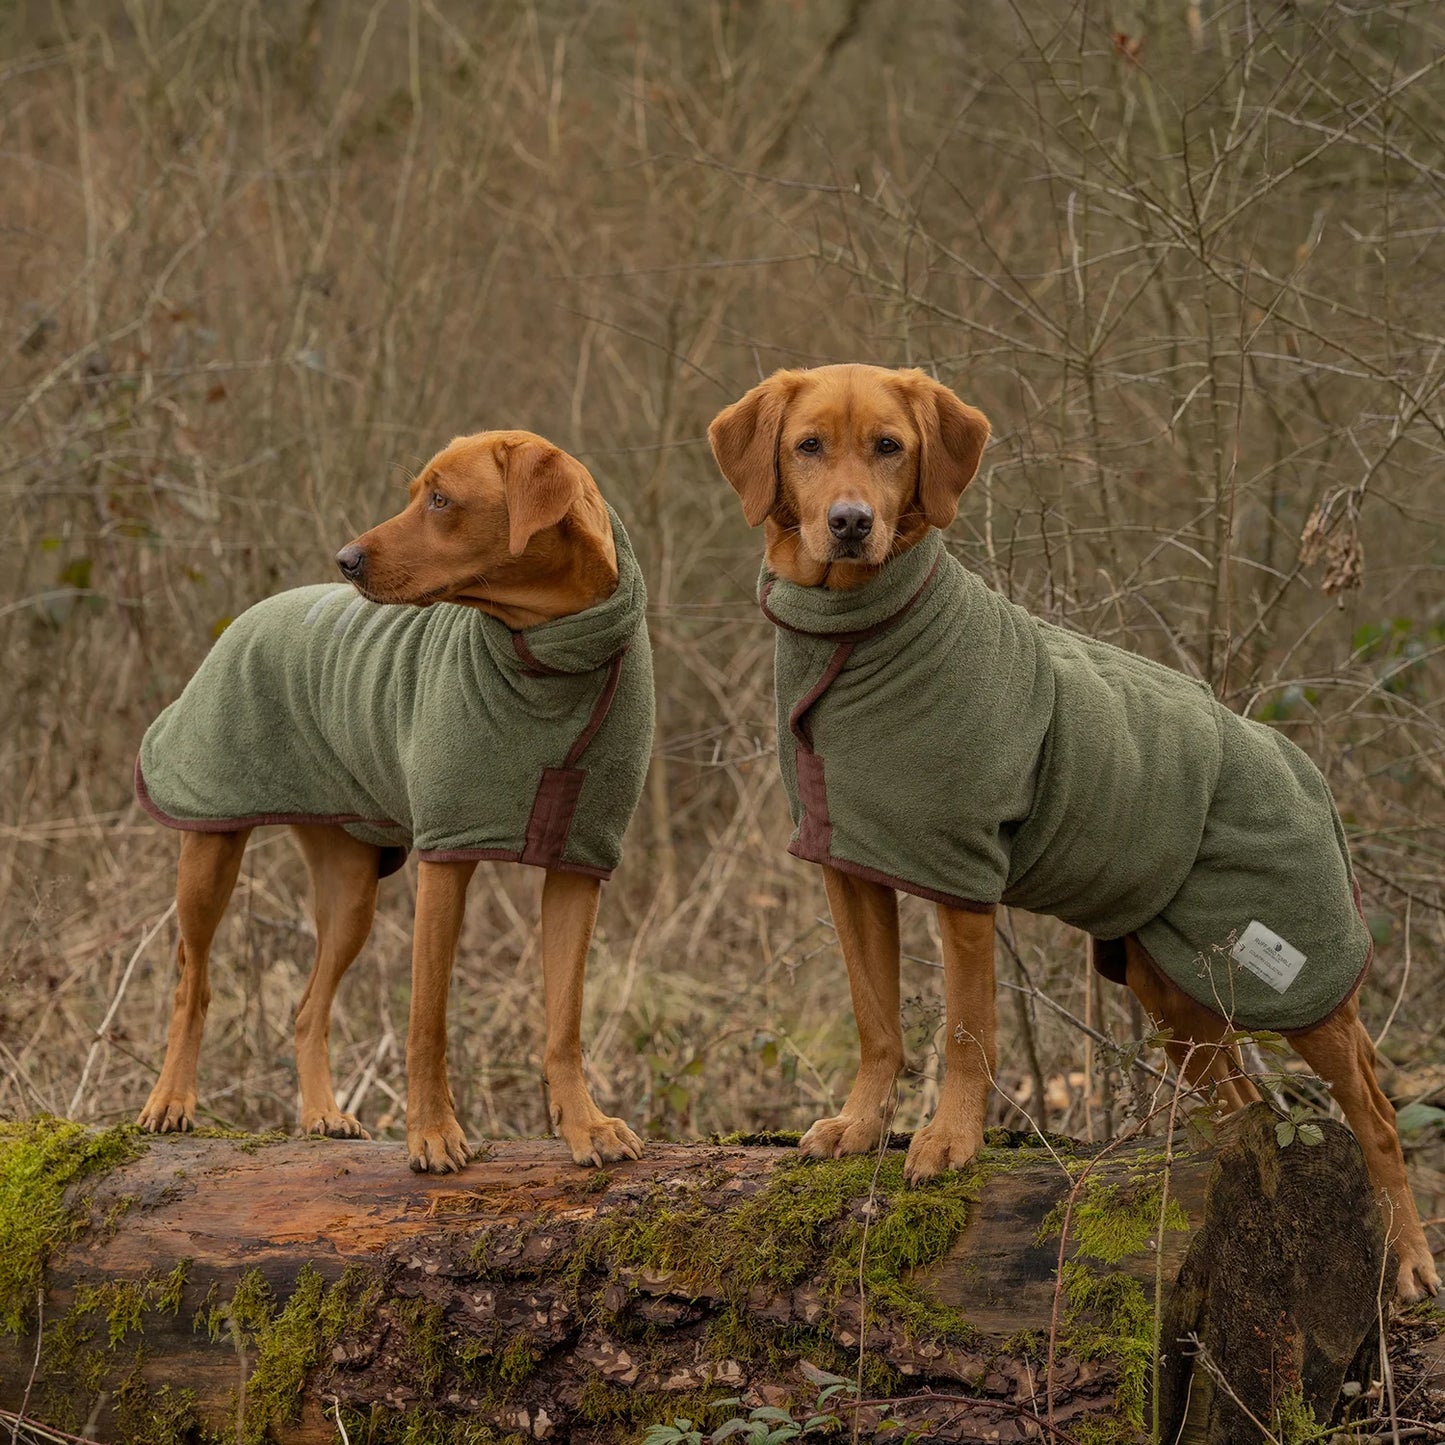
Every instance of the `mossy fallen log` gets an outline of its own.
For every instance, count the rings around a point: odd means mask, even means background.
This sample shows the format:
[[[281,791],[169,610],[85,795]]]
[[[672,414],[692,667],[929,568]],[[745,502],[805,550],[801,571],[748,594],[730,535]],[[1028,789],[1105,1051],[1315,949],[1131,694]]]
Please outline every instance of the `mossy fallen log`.
[[[1047,1437],[1089,1445],[1161,1437],[1230,1442],[1252,1438],[1246,1411],[1266,1422],[1331,1416],[1355,1361],[1368,1356],[1384,1257],[1383,1230],[1352,1135],[1326,1124],[1321,1144],[1280,1146],[1269,1109],[1257,1105],[1206,1151],[1167,1155],[1157,1138],[1100,1151],[995,1132],[975,1166],[918,1191],[902,1187],[902,1153],[821,1163],[758,1141],[651,1147],[646,1159],[596,1173],[575,1167],[555,1141],[500,1142],[459,1177],[417,1178],[395,1144],[192,1136],[153,1140],[41,1120],[0,1129],[0,1405],[84,1438],[175,1445],[189,1441],[338,1441],[420,1441],[636,1440],[648,1424],[684,1416],[708,1430],[755,1405],[805,1409],[819,1394],[820,1371],[861,1382],[863,1405],[838,1391],[829,1408],[860,1411],[865,1439],[893,1419],[931,1439]]]

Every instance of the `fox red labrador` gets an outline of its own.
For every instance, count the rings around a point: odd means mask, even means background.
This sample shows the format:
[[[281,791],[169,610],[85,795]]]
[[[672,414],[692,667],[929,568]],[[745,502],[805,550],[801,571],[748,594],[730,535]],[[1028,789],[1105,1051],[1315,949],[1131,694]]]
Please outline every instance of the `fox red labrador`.
[[[1129,987],[1171,1037],[1167,1048],[1191,1087],[1210,1085],[1231,1109],[1258,1098],[1226,1033],[1232,1027],[1278,1028],[1332,1089],[1360,1143],[1393,1233],[1403,1300],[1434,1292],[1440,1283],[1407,1182],[1393,1109],[1376,1082],[1373,1045],[1358,1016],[1355,994],[1372,952],[1338,819],[1319,771],[1279,733],[1226,712],[1203,686],[1167,668],[1031,618],[965,571],[940,543],[990,438],[986,417],[921,371],[840,365],[777,372],[718,415],[709,429],[713,451],[750,524],[766,526],[762,607],[776,625],[780,761],[797,825],[790,851],[820,864],[848,975],[861,1044],[861,1067],[839,1115],[816,1121],[800,1142],[803,1153],[828,1158],[877,1146],[900,1065],[898,889],[935,901],[942,940],[947,1017],[946,1072],[934,1117],[914,1135],[905,1170],[915,1183],[968,1162],[982,1145],[986,1100],[996,1069],[994,910],[1002,904],[1056,915],[1094,935],[1096,966]]]
[[[262,601],[231,623],[183,694],[149,729],[137,764],[137,791],[151,813],[182,832],[177,888],[179,977],[164,1064],[138,1122],[153,1133],[191,1129],[197,1110],[197,1063],[209,995],[209,953],[254,826],[289,824],[311,875],[317,944],[295,1026],[301,1129],[310,1134],[365,1138],[361,1123],[337,1104],[328,1055],[332,998],[372,928],[379,878],[399,866],[412,845],[419,851],[407,1057],[407,1148],[412,1169],[442,1173],[463,1168],[470,1148],[456,1115],[446,1070],[446,1001],[469,881],[480,859],[522,862],[546,869],[540,899],[546,1026],[545,1068],[553,1122],[579,1164],[638,1157],[643,1145],[627,1124],[598,1110],[583,1076],[580,1036],[584,970],[603,880],[618,860],[622,832],[640,793],[651,747],[653,701],[643,582],[624,532],[582,463],[530,432],[498,431],[458,438],[434,457],[411,484],[407,507],[336,554],[345,583],[299,589]]]

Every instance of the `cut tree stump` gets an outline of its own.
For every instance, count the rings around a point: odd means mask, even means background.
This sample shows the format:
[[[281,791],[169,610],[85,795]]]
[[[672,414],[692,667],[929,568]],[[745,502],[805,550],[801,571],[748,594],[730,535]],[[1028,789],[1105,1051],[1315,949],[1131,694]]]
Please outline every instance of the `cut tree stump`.
[[[638,1439],[648,1423],[686,1416],[708,1430],[759,1404],[806,1409],[828,1373],[862,1380],[862,1405],[836,1394],[828,1409],[860,1413],[864,1439],[890,1418],[936,1440],[1048,1438],[1066,1442],[1147,1439],[1152,1429],[1156,1279],[1162,1286],[1158,1410],[1162,1438],[1232,1444],[1261,1437],[1247,1419],[1330,1418],[1373,1347],[1386,1245],[1358,1147],[1344,1127],[1324,1122],[1322,1144],[1279,1146],[1272,1111],[1260,1104],[1221,1127],[1214,1147],[1166,1160],[1162,1141],[1149,1138],[1103,1151],[996,1132],[977,1165],[919,1191],[901,1187],[902,1154],[818,1163],[764,1143],[651,1145],[645,1159],[597,1172],[573,1166],[557,1141],[501,1141],[459,1177],[412,1176],[397,1143],[181,1137],[134,1141],[134,1157],[70,1186],[75,1236],[47,1261],[42,1321],[21,1296],[25,1333],[0,1336],[0,1405],[96,1441],[340,1441],[337,1413],[350,1441],[538,1439],[581,1442]],[[25,1161],[26,1126],[0,1136],[0,1192]]]

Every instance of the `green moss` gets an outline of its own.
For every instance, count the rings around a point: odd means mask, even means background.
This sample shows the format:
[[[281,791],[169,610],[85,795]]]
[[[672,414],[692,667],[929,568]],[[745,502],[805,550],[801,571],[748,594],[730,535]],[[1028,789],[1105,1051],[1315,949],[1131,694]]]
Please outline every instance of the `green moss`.
[[[802,1136],[800,1131],[777,1131],[735,1132],[714,1136],[714,1142],[724,1146],[747,1147],[795,1147],[800,1143]]]
[[[489,1276],[488,1254],[500,1231],[497,1226],[486,1226],[477,1233],[469,1253],[470,1260],[483,1278]]]
[[[33,1313],[50,1253],[74,1239],[85,1226],[87,1211],[85,1200],[67,1202],[66,1193],[74,1183],[111,1169],[140,1153],[142,1146],[133,1127],[93,1131],[81,1125],[43,1115],[25,1122],[0,1124],[0,1332],[23,1334]]]
[[[379,1276],[359,1265],[353,1264],[347,1266],[339,1280],[328,1289],[321,1303],[318,1315],[318,1325],[324,1344],[333,1347],[343,1334],[360,1332],[367,1328],[374,1318],[383,1293]]]
[[[1162,1212],[1165,1231],[1188,1231],[1188,1215],[1176,1198],[1165,1199],[1164,1155],[1157,1157],[1142,1157],[1125,1180],[1091,1176],[1069,1211],[1068,1229],[1076,1254],[1064,1265],[1065,1349],[1081,1358],[1107,1358],[1117,1361],[1120,1373],[1115,1416],[1081,1423],[1075,1432],[1083,1445],[1114,1445],[1137,1439],[1144,1428],[1144,1413],[1153,1374],[1155,1354],[1155,1314],[1140,1282],[1123,1273],[1096,1273],[1089,1260],[1111,1266],[1157,1246]],[[1062,1200],[1041,1223],[1036,1242],[1041,1244],[1060,1235],[1067,1207]]]
[[[100,1232],[108,1239],[115,1235],[124,1217],[137,1202],[135,1196],[127,1195],[118,1198],[109,1206],[99,1226]]]
[[[324,1280],[309,1264],[300,1271],[295,1290],[283,1309],[262,1314],[263,1303],[272,1301],[269,1287],[254,1290],[249,1304],[244,1301],[238,1311],[233,1301],[232,1320],[241,1322],[250,1308],[254,1310],[249,1326],[256,1336],[258,1347],[257,1359],[245,1386],[245,1439],[258,1442],[267,1438],[272,1428],[288,1425],[299,1417],[301,1391],[308,1373],[319,1361],[322,1343],[319,1321],[324,1294]]]
[[[1095,1415],[1071,1422],[1071,1436],[1080,1445],[1136,1445],[1144,1438],[1139,1430],[1116,1417]]]
[[[1301,1389],[1296,1385],[1279,1400],[1276,1407],[1276,1436],[1282,1445],[1306,1445],[1330,1432],[1320,1426],[1311,1407],[1305,1403]]]
[[[368,1412],[347,1410],[342,1412],[342,1421],[348,1438],[354,1442],[366,1441],[368,1445],[532,1445],[532,1437],[522,1432],[504,1431],[473,1417],[459,1417],[428,1409],[394,1410],[378,1405]]]
[[[155,1299],[155,1309],[174,1315],[179,1315],[184,1290],[193,1261],[189,1257],[179,1261],[159,1287]]]
[[[637,1439],[651,1424],[670,1421],[679,1416],[696,1421],[719,1415],[714,1403],[718,1396],[717,1387],[694,1391],[649,1391],[609,1384],[600,1374],[589,1372],[576,1402],[574,1417],[577,1422],[618,1439]]]
[[[381,1293],[379,1281],[359,1266],[350,1266],[328,1290],[320,1273],[308,1264],[299,1271],[295,1288],[283,1307],[278,1307],[272,1288],[256,1268],[243,1275],[227,1304],[209,1306],[205,1320],[210,1339],[234,1338],[240,1345],[253,1345],[257,1354],[245,1388],[245,1442],[260,1442],[299,1419],[302,1391],[309,1373],[325,1359],[343,1332],[363,1329],[374,1315]]]
[[[198,1332],[204,1328],[210,1334],[210,1323],[216,1311],[219,1292],[219,1283],[213,1279],[192,1320],[192,1332]]]
[[[208,1336],[213,1343],[229,1336],[243,1346],[256,1340],[269,1323],[275,1312],[275,1301],[271,1287],[259,1270],[253,1268],[243,1275],[229,1301],[223,1305],[212,1305],[206,1320]]]
[[[95,1285],[81,1285],[76,1288],[71,1314],[76,1320],[86,1316],[104,1316],[107,1325],[108,1347],[113,1350],[123,1343],[127,1335],[141,1332],[145,1313],[154,1310],[178,1315],[191,1260],[187,1259],[178,1263],[163,1280],[147,1275],[139,1280],[107,1280]]]
[[[61,1430],[76,1430],[82,1425],[89,1406],[104,1388],[108,1369],[106,1353],[96,1342],[94,1325],[91,1318],[72,1309],[57,1321],[46,1320],[41,1349],[40,1372],[45,1382],[45,1419]],[[77,1409],[77,1399],[84,1402],[85,1410]]]
[[[408,1350],[417,1367],[420,1383],[426,1391],[435,1386],[450,1355],[442,1307],[420,1299],[404,1301],[397,1309],[397,1315],[403,1326]]]
[[[819,1368],[850,1379],[857,1376],[859,1361],[856,1351],[845,1350],[828,1331],[815,1328],[774,1326],[735,1306],[727,1306],[708,1324],[705,1355],[712,1361],[735,1360],[751,1373],[762,1373],[775,1380],[798,1380],[795,1404],[812,1400],[817,1390],[801,1382],[796,1368],[798,1361],[805,1360]],[[865,1353],[863,1383],[865,1395],[881,1398],[910,1392],[904,1377],[879,1357]]]
[[[144,1314],[149,1304],[150,1280],[135,1281],[108,1281],[96,1286],[82,1286],[77,1289],[74,1310],[81,1315],[88,1314],[105,1315],[109,1348],[114,1349],[123,1342],[127,1334],[140,1331]]]
[[[1062,1273],[1065,1304],[1065,1350],[1082,1359],[1110,1359],[1118,1362],[1119,1380],[1116,1391],[1116,1421],[1126,1433],[1120,1438],[1131,1439],[1144,1430],[1144,1412],[1154,1360],[1154,1312],[1138,1280],[1121,1273],[1095,1275],[1087,1264],[1077,1259],[1066,1262]],[[1107,1430],[1110,1422],[1096,1421],[1097,1428]],[[1106,1445],[1101,1437],[1093,1445]]]
[[[208,1126],[193,1131],[191,1137],[199,1139],[222,1139],[234,1141],[238,1150],[243,1153],[253,1154],[268,1146],[289,1141],[292,1137],[284,1131],[274,1130],[260,1133],[224,1126]]]
[[[113,1383],[119,1364],[115,1355],[130,1336],[142,1333],[147,1312],[178,1313],[191,1261],[183,1260],[164,1277],[146,1276],[136,1280],[106,1280],[97,1284],[77,1286],[71,1308],[58,1320],[46,1320],[42,1344],[41,1368],[46,1384],[47,1417],[63,1429],[78,1423],[76,1401],[83,1400],[87,1408],[107,1387],[115,1389],[118,1412],[123,1398],[133,1424],[121,1432],[121,1438],[148,1441],[200,1438],[181,1429],[179,1422],[188,1417],[181,1396],[147,1395],[140,1373],[140,1353],[118,1385]],[[172,1436],[164,1436],[163,1428],[173,1428]]]
[[[1153,1247],[1159,1231],[1164,1182],[1163,1174],[1134,1177],[1122,1183],[1091,1176],[1069,1214],[1070,1239],[1076,1244],[1078,1254],[1112,1264]],[[1060,1235],[1067,1209],[1065,1200],[1053,1207],[1040,1226],[1037,1242],[1041,1244]],[[1176,1199],[1170,1198],[1164,1209],[1165,1230],[1188,1231],[1188,1215]]]
[[[497,1377],[504,1387],[515,1389],[526,1381],[535,1371],[539,1357],[539,1353],[531,1337],[524,1332],[515,1336],[497,1358]]]
[[[902,1157],[893,1154],[826,1161],[797,1160],[779,1165],[766,1188],[742,1204],[723,1210],[693,1196],[678,1202],[660,1189],[635,1212],[607,1214],[584,1234],[569,1266],[578,1280],[591,1269],[676,1273],[693,1288],[739,1305],[756,1286],[785,1290],[809,1278],[822,1278],[835,1300],[861,1283],[869,1309],[887,1314],[921,1337],[969,1341],[973,1336],[960,1311],[937,1302],[911,1280],[912,1272],[942,1257],[966,1222],[970,1205],[995,1165],[985,1155],[971,1167],[914,1190],[904,1187]]]
[[[1274,1408],[1274,1432],[1281,1445],[1307,1445],[1332,1433],[1328,1425],[1322,1425],[1315,1418],[1314,1409],[1305,1403],[1305,1395],[1296,1383],[1287,1390]]]
[[[116,1436],[130,1445],[214,1445],[218,1445],[229,1437],[206,1429],[200,1417],[194,1392],[188,1389],[175,1391],[168,1385],[152,1390],[144,1381],[139,1361],[115,1390],[114,1403]]]

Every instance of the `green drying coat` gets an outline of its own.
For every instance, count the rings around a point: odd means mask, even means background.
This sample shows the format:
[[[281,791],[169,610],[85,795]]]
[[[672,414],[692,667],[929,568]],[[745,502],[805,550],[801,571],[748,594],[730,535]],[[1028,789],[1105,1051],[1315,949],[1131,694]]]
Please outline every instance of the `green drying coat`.
[[[367,602],[349,585],[310,586],[279,594],[248,609],[225,630],[181,695],[146,731],[135,768],[140,802],[162,822],[181,829],[222,832],[268,823],[331,823],[382,849],[381,872],[398,868],[410,846],[431,860],[499,859],[607,877],[620,860],[623,833],[639,799],[649,761],[654,723],[654,700],[644,581],[623,528],[611,513],[620,579],[613,593],[593,608],[515,632],[478,608],[444,603],[427,608]]]
[[[1285,1030],[1315,1026],[1350,997],[1368,966],[1371,951],[1341,825],[1326,783],[1308,757],[1282,734],[1228,711],[1204,685],[1145,658],[1043,622],[993,591],[948,554],[934,532],[851,592],[803,587],[763,573],[759,602],[776,628],[775,664],[780,767],[792,806],[794,855],[955,907],[979,910],[1002,904],[1057,917],[1107,942],[1134,933],[1160,967],[1194,999],[1245,1028]],[[1272,957],[1282,940],[1284,957],[1305,956],[1287,982]],[[1118,950],[1099,949],[1095,956],[1112,978]],[[1238,945],[1256,966],[1235,961]]]

